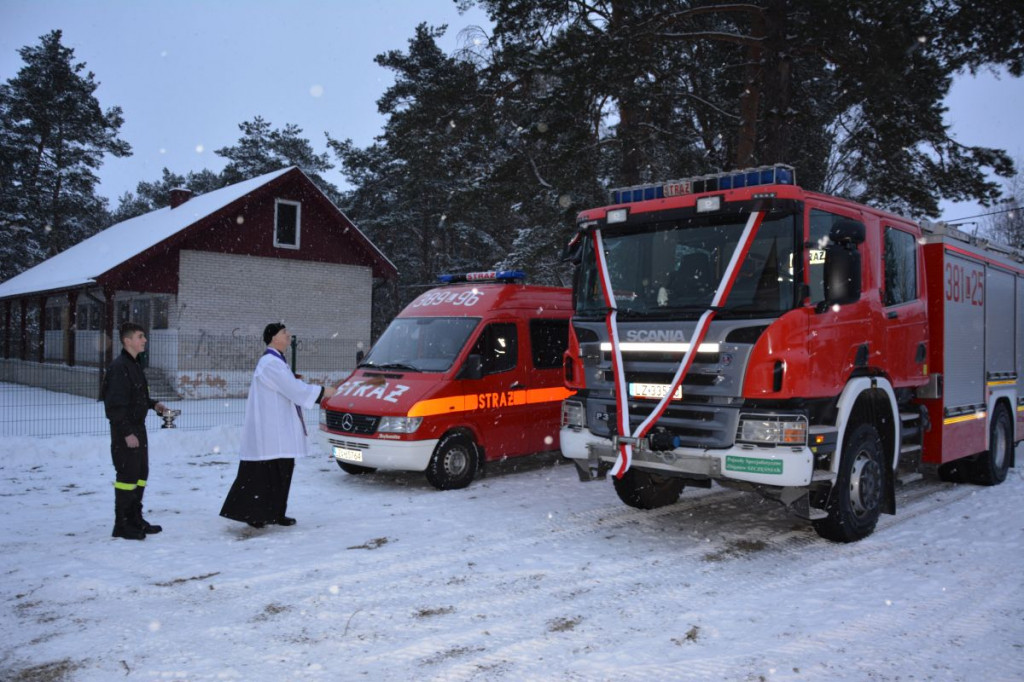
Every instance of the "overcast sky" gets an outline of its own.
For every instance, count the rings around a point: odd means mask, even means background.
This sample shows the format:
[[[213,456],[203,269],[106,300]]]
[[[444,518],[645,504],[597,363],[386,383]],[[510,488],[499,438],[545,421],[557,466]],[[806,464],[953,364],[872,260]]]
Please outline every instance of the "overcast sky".
[[[458,46],[464,28],[486,24],[486,16],[478,10],[460,15],[453,0],[90,0],[0,0],[0,81],[11,79],[23,65],[17,49],[39,43],[39,37],[56,28],[64,31],[63,44],[74,49],[76,61],[85,62],[101,84],[96,93],[102,107],[122,106],[126,120],[120,135],[132,145],[134,156],[124,159],[109,158],[100,170],[101,190],[115,208],[118,197],[141,181],[158,179],[164,166],[179,174],[206,168],[221,170],[224,161],[213,150],[236,143],[240,135],[238,124],[260,115],[278,129],[291,122],[301,127],[318,152],[325,150],[324,133],[365,146],[381,131],[383,119],[376,111],[376,101],[392,81],[390,72],[373,63],[374,56],[388,50],[405,50],[418,22],[450,26],[440,46],[451,54]],[[1004,148],[1024,166],[1024,132],[1018,118],[1024,107],[1024,81],[985,73],[977,78],[959,78],[948,99],[949,121],[961,143]],[[944,218],[956,220],[985,210],[973,205],[944,205]],[[340,186],[345,181],[336,171],[326,177]]]

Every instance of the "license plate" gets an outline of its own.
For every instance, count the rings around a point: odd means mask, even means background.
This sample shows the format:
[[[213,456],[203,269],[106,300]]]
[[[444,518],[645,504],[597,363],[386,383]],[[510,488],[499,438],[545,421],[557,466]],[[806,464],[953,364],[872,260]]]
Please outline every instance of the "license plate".
[[[668,392],[670,385],[666,384],[636,383],[629,383],[629,396],[636,398],[659,399],[664,397]],[[673,396],[674,401],[682,399],[682,387],[678,386]]]
[[[350,449],[340,447],[333,447],[333,453],[336,459],[354,462],[363,462],[362,451]]]

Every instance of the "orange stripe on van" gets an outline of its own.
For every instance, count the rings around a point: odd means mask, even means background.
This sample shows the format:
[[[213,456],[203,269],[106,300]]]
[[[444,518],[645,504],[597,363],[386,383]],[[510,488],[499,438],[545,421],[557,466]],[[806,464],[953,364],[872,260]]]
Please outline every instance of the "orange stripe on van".
[[[408,414],[409,417],[416,417],[431,416],[442,414],[467,411],[467,409],[476,409],[476,396],[461,395],[420,401],[413,405]],[[466,402],[469,397],[473,398],[471,407],[467,407]]]
[[[422,417],[472,411],[476,410],[493,403],[489,398],[494,395],[510,396],[509,406],[513,406],[561,401],[575,393],[563,387],[521,390],[499,393],[469,394],[424,400],[414,404],[408,413],[408,417]]]

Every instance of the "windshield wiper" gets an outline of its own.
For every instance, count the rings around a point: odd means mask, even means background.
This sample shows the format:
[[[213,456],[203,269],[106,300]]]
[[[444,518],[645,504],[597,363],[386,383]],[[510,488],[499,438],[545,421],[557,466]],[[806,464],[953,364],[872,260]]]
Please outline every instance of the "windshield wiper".
[[[364,363],[359,367],[366,366],[370,366],[382,369],[387,369],[404,370],[418,372],[422,371],[418,368],[409,364],[398,362],[392,362],[390,363],[384,363],[380,364],[372,363]]]

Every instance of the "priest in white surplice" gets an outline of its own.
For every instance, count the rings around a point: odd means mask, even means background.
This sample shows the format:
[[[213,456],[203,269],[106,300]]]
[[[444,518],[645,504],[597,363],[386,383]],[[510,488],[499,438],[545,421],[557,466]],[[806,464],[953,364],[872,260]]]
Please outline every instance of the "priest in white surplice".
[[[291,342],[291,335],[282,323],[271,323],[265,328],[263,338],[268,347],[256,366],[246,404],[238,473],[221,510],[221,516],[246,523],[259,529],[269,524],[290,526],[295,524],[295,519],[286,515],[288,499],[295,457],[307,455],[307,433],[301,409],[311,407],[334,394],[334,389],[305,383],[296,377],[288,366],[284,353]]]

